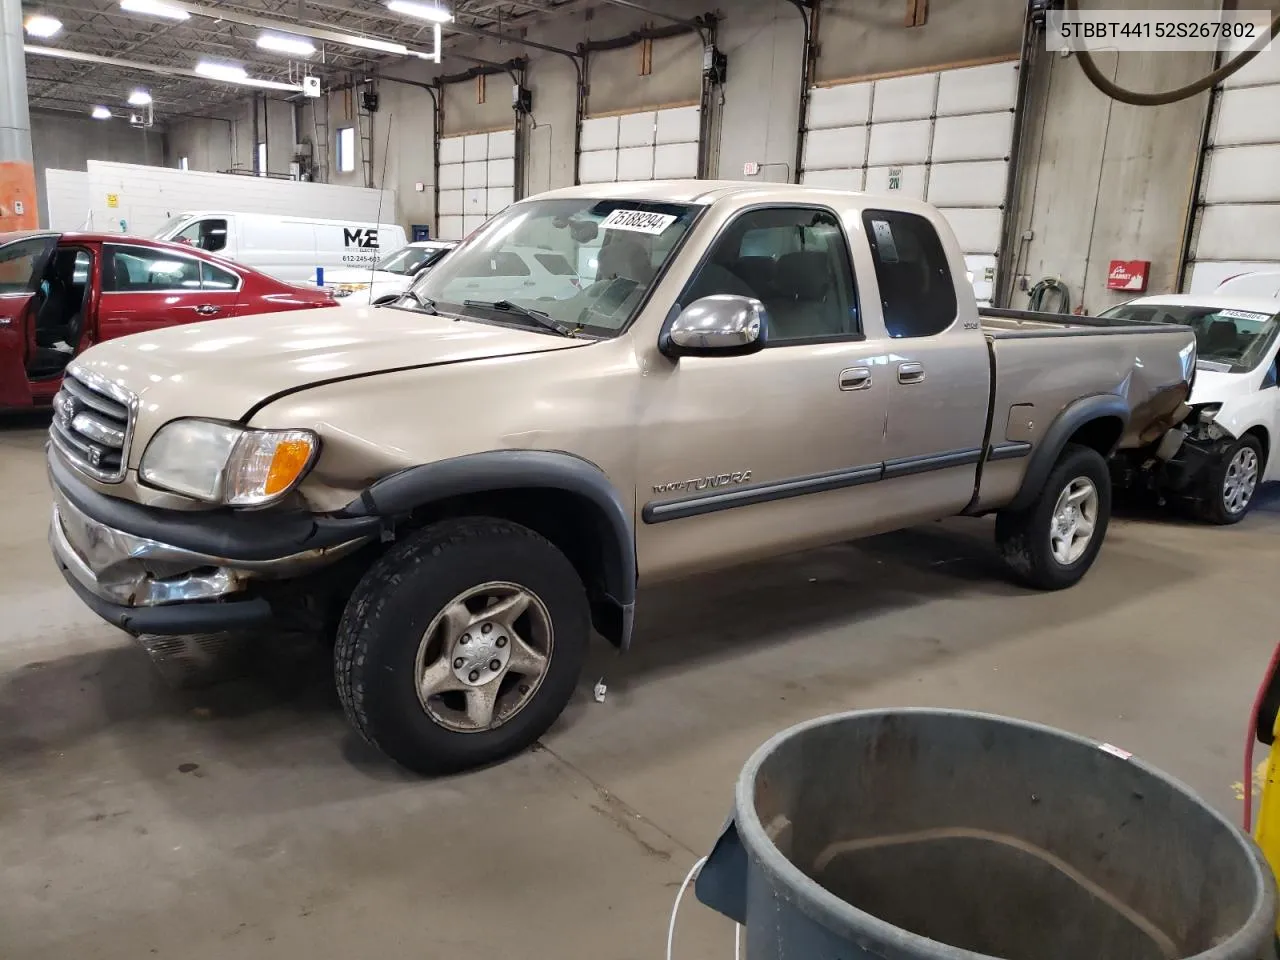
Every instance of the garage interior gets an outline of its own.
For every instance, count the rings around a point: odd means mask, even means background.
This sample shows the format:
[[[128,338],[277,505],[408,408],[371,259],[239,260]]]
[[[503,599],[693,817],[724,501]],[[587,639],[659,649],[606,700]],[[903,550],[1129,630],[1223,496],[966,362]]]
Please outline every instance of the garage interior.
[[[721,834],[746,759],[775,733],[811,718],[857,709],[936,706],[1022,718],[1118,746],[1183,782],[1230,821],[1239,822],[1249,708],[1276,642],[1268,563],[1280,531],[1280,496],[1266,486],[1241,524],[1210,527],[1162,504],[1119,505],[1095,569],[1075,588],[1039,594],[1008,582],[986,518],[962,518],[641,589],[634,640],[625,655],[597,639],[570,707],[533,749],[486,769],[426,780],[398,768],[346,727],[327,655],[255,656],[233,676],[194,688],[170,685],[133,640],[79,604],[49,559],[48,411],[0,413],[0,604],[9,625],[0,644],[0,958],[143,958],[554,957],[629,960],[662,956],[681,881]],[[1117,262],[1144,264],[1146,293],[1206,293],[1239,273],[1280,270],[1280,53],[1266,52],[1212,88],[1166,106],[1122,104],[1098,91],[1075,60],[1045,50],[1040,0],[608,0],[472,0],[404,5],[373,0],[1,0],[0,229],[151,233],[189,204],[182,183],[228,184],[207,208],[284,213],[294,204],[348,203],[417,237],[461,241],[516,201],[561,187],[691,179],[803,184],[928,201],[954,229],[978,305],[1095,316],[1135,295],[1110,283]],[[1148,92],[1182,87],[1214,71],[1233,51],[1096,53],[1099,70],[1120,86]],[[679,914],[674,957],[733,957],[735,924],[687,896]],[[1125,10],[1219,11],[1217,0],[1125,0]],[[264,35],[295,41],[272,51]]]

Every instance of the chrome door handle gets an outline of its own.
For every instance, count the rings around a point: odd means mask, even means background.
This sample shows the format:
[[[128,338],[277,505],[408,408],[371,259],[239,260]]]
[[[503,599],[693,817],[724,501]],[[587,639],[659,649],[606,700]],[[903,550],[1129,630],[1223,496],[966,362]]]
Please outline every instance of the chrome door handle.
[[[918,362],[907,362],[899,364],[897,368],[898,374],[898,381],[903,384],[912,384],[922,382],[925,378],[925,372],[923,364]]]
[[[10,326],[13,322],[13,318],[5,316],[0,316],[0,326]]]
[[[839,389],[843,391],[854,391],[868,389],[872,384],[872,375],[870,369],[866,367],[851,367],[841,371],[838,379]]]
[[[196,313],[205,316],[210,316],[220,312],[220,308],[216,306],[206,304],[194,307]]]

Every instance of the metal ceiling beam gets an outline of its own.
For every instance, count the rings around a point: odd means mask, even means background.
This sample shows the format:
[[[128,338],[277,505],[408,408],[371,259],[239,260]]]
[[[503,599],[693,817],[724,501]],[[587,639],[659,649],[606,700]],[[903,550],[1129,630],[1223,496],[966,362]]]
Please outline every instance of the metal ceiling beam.
[[[576,62],[578,55],[576,51],[558,47],[506,34],[499,31],[461,25],[456,23],[449,24],[449,30],[456,32],[484,39],[491,39],[524,46],[566,56]]]
[[[704,25],[696,21],[670,14],[653,8],[645,4],[628,0],[603,0],[609,4],[634,10],[662,19],[685,26],[700,32]]]
[[[26,44],[23,51],[30,55],[48,57],[82,63],[116,67],[168,76],[188,78],[230,86],[243,86],[261,89],[278,90],[299,93],[303,90],[301,84],[291,84],[283,82],[250,78],[237,82],[226,81],[204,75],[191,69],[179,68],[55,48]]]

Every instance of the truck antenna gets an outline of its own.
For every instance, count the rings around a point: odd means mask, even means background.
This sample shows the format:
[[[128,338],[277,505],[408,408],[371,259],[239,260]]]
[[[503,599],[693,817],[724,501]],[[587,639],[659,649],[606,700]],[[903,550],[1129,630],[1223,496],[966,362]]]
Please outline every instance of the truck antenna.
[[[380,176],[379,196],[375,229],[380,231],[382,220],[381,216],[383,200],[385,193],[385,178],[389,152],[389,142],[394,113],[388,114],[386,137],[384,139],[384,150],[382,168]],[[372,293],[376,280],[376,273],[381,257],[381,248],[379,247],[377,256],[370,265],[370,292]]]

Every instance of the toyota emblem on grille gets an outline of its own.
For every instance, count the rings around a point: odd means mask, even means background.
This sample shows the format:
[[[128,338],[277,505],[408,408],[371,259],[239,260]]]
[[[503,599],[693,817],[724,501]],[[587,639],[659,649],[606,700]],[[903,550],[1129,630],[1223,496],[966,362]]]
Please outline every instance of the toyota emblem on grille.
[[[76,404],[74,399],[64,394],[58,398],[56,406],[56,417],[59,425],[65,428],[69,428],[76,412]]]

